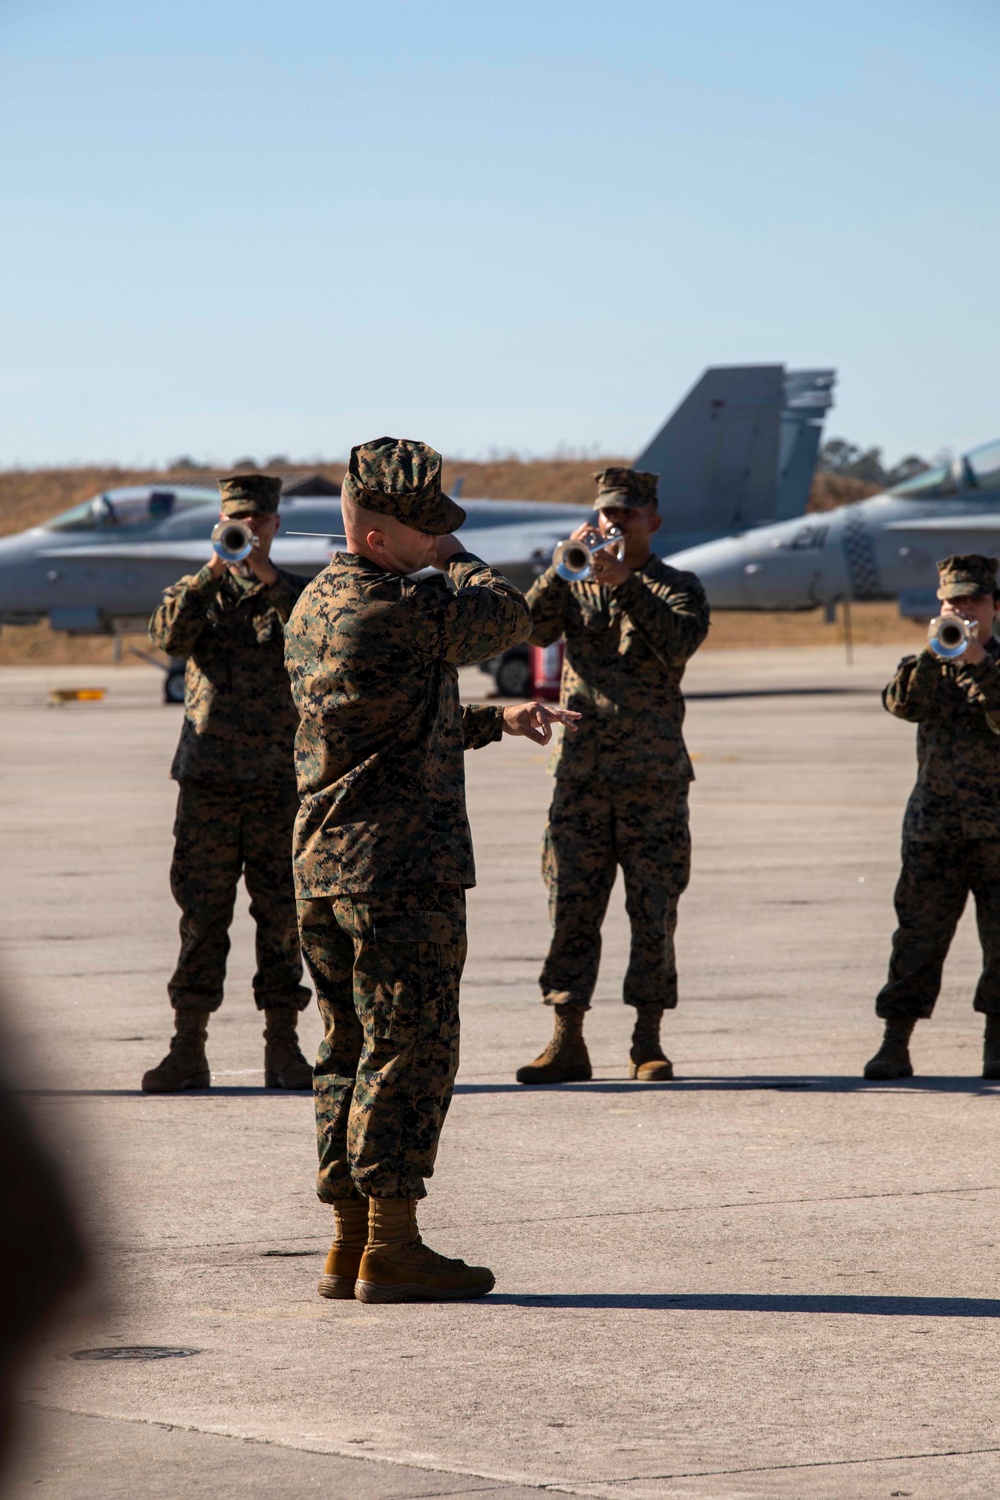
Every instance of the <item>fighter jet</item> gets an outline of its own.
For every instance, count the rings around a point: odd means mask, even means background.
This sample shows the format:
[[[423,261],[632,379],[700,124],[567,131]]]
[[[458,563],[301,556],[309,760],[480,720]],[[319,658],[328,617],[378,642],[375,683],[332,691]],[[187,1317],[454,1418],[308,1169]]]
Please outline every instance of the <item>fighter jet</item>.
[[[936,560],[953,553],[995,551],[1000,545],[1000,440],[976,447],[956,460],[924,472],[886,492],[832,511],[818,513],[675,552],[668,560],[675,566],[696,572],[704,585],[713,609],[808,610],[824,605],[830,614],[838,601],[898,599],[900,614],[926,621],[938,612]]]
[[[143,627],[165,588],[183,572],[195,570],[210,556],[209,536],[220,512],[218,491],[177,485],[130,487],[110,490],[38,526],[0,541],[0,622],[10,624],[34,623],[47,616],[53,629],[75,634],[98,634]],[[592,513],[588,508],[502,500],[464,501],[470,549],[510,559],[512,569],[539,547],[551,547]],[[272,546],[272,557],[279,566],[312,577],[326,566],[343,527],[339,498],[321,499],[284,496],[281,505],[283,529]]]
[[[712,368],[706,371],[634,463],[662,475],[664,524],[656,540],[660,551],[673,551],[804,512],[824,415],[832,401],[833,371],[788,372],[780,365]],[[142,627],[168,585],[206,560],[219,499],[215,489],[165,484],[111,490],[19,535],[0,539],[0,623],[33,623],[47,617],[52,628],[78,634],[108,633]],[[594,514],[590,508],[517,501],[462,498],[468,518],[463,531],[471,550],[525,587],[548,565],[555,544]],[[271,552],[276,564],[311,577],[325,566],[343,528],[336,488],[326,481],[317,486],[293,484],[282,494],[282,529]]]

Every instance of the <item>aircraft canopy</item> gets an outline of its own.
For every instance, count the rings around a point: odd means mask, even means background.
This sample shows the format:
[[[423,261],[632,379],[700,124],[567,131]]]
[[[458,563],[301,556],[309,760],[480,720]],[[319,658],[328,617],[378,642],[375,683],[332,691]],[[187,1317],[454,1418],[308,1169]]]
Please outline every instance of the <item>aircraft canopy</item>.
[[[59,531],[78,531],[109,527],[152,525],[184,510],[208,502],[218,506],[219,500],[217,492],[208,489],[142,488],[135,487],[108,491],[80,504],[44,523],[45,529]]]
[[[932,468],[893,488],[890,493],[896,496],[916,498],[953,494],[964,490],[1000,491],[1000,440],[995,440],[972,449],[959,460]]]

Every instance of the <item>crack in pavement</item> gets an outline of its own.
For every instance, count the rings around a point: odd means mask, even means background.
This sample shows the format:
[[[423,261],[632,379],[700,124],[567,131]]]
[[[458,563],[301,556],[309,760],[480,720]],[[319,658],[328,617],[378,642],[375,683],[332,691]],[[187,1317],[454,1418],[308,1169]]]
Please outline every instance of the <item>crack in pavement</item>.
[[[836,1459],[798,1463],[765,1465],[736,1469],[686,1471],[637,1476],[620,1480],[603,1479],[595,1482],[603,1484],[639,1484],[660,1480],[672,1480],[686,1478],[717,1477],[835,1467],[858,1466],[867,1464],[925,1460],[956,1456],[972,1456],[988,1454],[1000,1454],[1000,1446],[962,1450],[949,1450],[902,1454],[877,1455],[869,1458]]]
[[[29,1400],[22,1404],[36,1410],[183,1431],[323,1456],[337,1457],[361,1463],[378,1463],[388,1466],[492,1481],[494,1488],[485,1488],[478,1493],[501,1493],[506,1489],[527,1488],[550,1492],[589,1496],[593,1500],[600,1485],[606,1500],[620,1500],[623,1486],[635,1486],[660,1481],[802,1471],[830,1468],[1000,1454],[1000,1446],[877,1455],[866,1457],[751,1466],[739,1468],[688,1470],[616,1478],[578,1479],[533,1476],[520,1474],[512,1476],[431,1461],[426,1457],[396,1456],[368,1454],[332,1442],[320,1447],[301,1441],[259,1436],[222,1427],[211,1427],[165,1419],[86,1410],[57,1404]],[[430,1491],[419,1500],[438,1500]]]
[[[20,1403],[33,1410],[191,1433],[224,1438],[235,1441],[354,1461],[428,1473],[453,1475],[492,1482],[493,1489],[482,1489],[481,1493],[501,1493],[505,1490],[524,1488],[594,1497],[594,1484],[609,1483],[604,1481],[557,1479],[517,1474],[513,1476],[477,1470],[432,1460],[427,1456],[397,1456],[359,1452],[356,1447],[328,1441],[319,1447],[306,1441],[261,1436],[220,1426],[208,1426],[159,1418],[89,1410],[50,1402],[28,1400]],[[436,1500],[432,1493],[419,1497],[419,1500]],[[607,1500],[614,1500],[614,1491],[607,1491]],[[587,1490],[578,1489],[578,1485],[587,1485]]]

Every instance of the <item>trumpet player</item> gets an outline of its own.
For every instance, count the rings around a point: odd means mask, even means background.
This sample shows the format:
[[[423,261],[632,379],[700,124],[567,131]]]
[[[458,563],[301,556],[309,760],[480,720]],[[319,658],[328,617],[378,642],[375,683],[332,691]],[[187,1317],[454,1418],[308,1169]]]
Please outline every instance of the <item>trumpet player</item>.
[[[912,1077],[909,1042],[917,1020],[931,1017],[941,984],[943,964],[970,891],[974,896],[984,963],[973,1006],[985,1015],[984,1077],[1000,1078],[1000,644],[992,635],[1000,603],[996,558],[957,554],[938,563],[941,617],[932,623],[927,649],[904,659],[882,695],[885,708],[896,717],[917,723],[917,776],[903,823],[902,866],[894,897],[898,926],[893,936],[888,978],[876,1000],[876,1013],[885,1023],[883,1043],[863,1069],[867,1079]]]
[[[167,1056],[141,1079],[143,1091],[162,1093],[209,1086],[210,1074],[205,1048],[209,1017],[220,1006],[238,880],[243,876],[256,926],[255,1003],[264,1016],[266,1085],[291,1089],[311,1089],[312,1072],[297,1044],[297,1017],[310,998],[303,984],[292,874],[292,833],[298,805],[293,756],[297,717],[283,660],[283,628],[307,580],[281,571],[269,557],[279,526],[280,479],[264,474],[239,474],[221,481],[220,536],[202,570],[168,588],[150,623],[150,640],[170,655],[187,659],[184,721],[171,772],[179,787],[170,888],[181,910],[179,958],[168,988],[176,1025]]]
[[[669,566],[653,555],[650,542],[660,525],[656,475],[615,466],[596,474],[600,538],[619,528],[622,545],[591,550],[588,575],[571,582],[553,566],[535,583],[526,598],[532,615],[532,643],[544,646],[566,637],[560,706],[581,713],[576,733],[564,738],[553,759],[555,786],[543,842],[542,865],[554,935],[540,978],[543,1002],[554,1011],[554,1035],[541,1054],[515,1075],[522,1084],[545,1084],[590,1079],[592,1070],[582,1029],[598,975],[602,924],[618,866],[623,871],[632,947],[623,986],[623,1001],[637,1011],[629,1059],[630,1077],[651,1082],[672,1078],[672,1065],[659,1042],[662,1013],[678,1004],[674,940],[678,901],[689,879],[688,785],[694,775],[681,732],[684,712],[681,682],[687,661],[705,638],[710,621],[707,599],[697,577]],[[571,540],[587,541],[588,527],[581,527]]]

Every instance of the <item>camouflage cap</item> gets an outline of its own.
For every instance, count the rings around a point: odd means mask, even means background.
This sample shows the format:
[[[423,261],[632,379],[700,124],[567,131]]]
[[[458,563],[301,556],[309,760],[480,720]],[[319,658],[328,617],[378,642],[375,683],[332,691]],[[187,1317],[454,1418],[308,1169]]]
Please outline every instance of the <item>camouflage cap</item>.
[[[245,511],[252,511],[258,514],[274,514],[278,510],[281,493],[281,479],[275,476],[264,474],[236,474],[218,481],[222,499],[221,511],[226,516]]]
[[[418,531],[432,535],[445,535],[462,526],[467,513],[441,490],[442,457],[434,449],[420,442],[386,436],[352,447],[348,472],[344,479],[342,492],[358,504],[381,515],[392,516]]]
[[[991,595],[998,589],[997,576],[998,562],[997,558],[974,554],[949,556],[937,564],[939,575],[938,599],[945,600],[966,596],[980,596]]]
[[[649,505],[656,507],[658,503],[657,487],[658,475],[622,467],[610,467],[593,474],[599,488],[596,503],[598,509],[614,507],[639,508]]]

